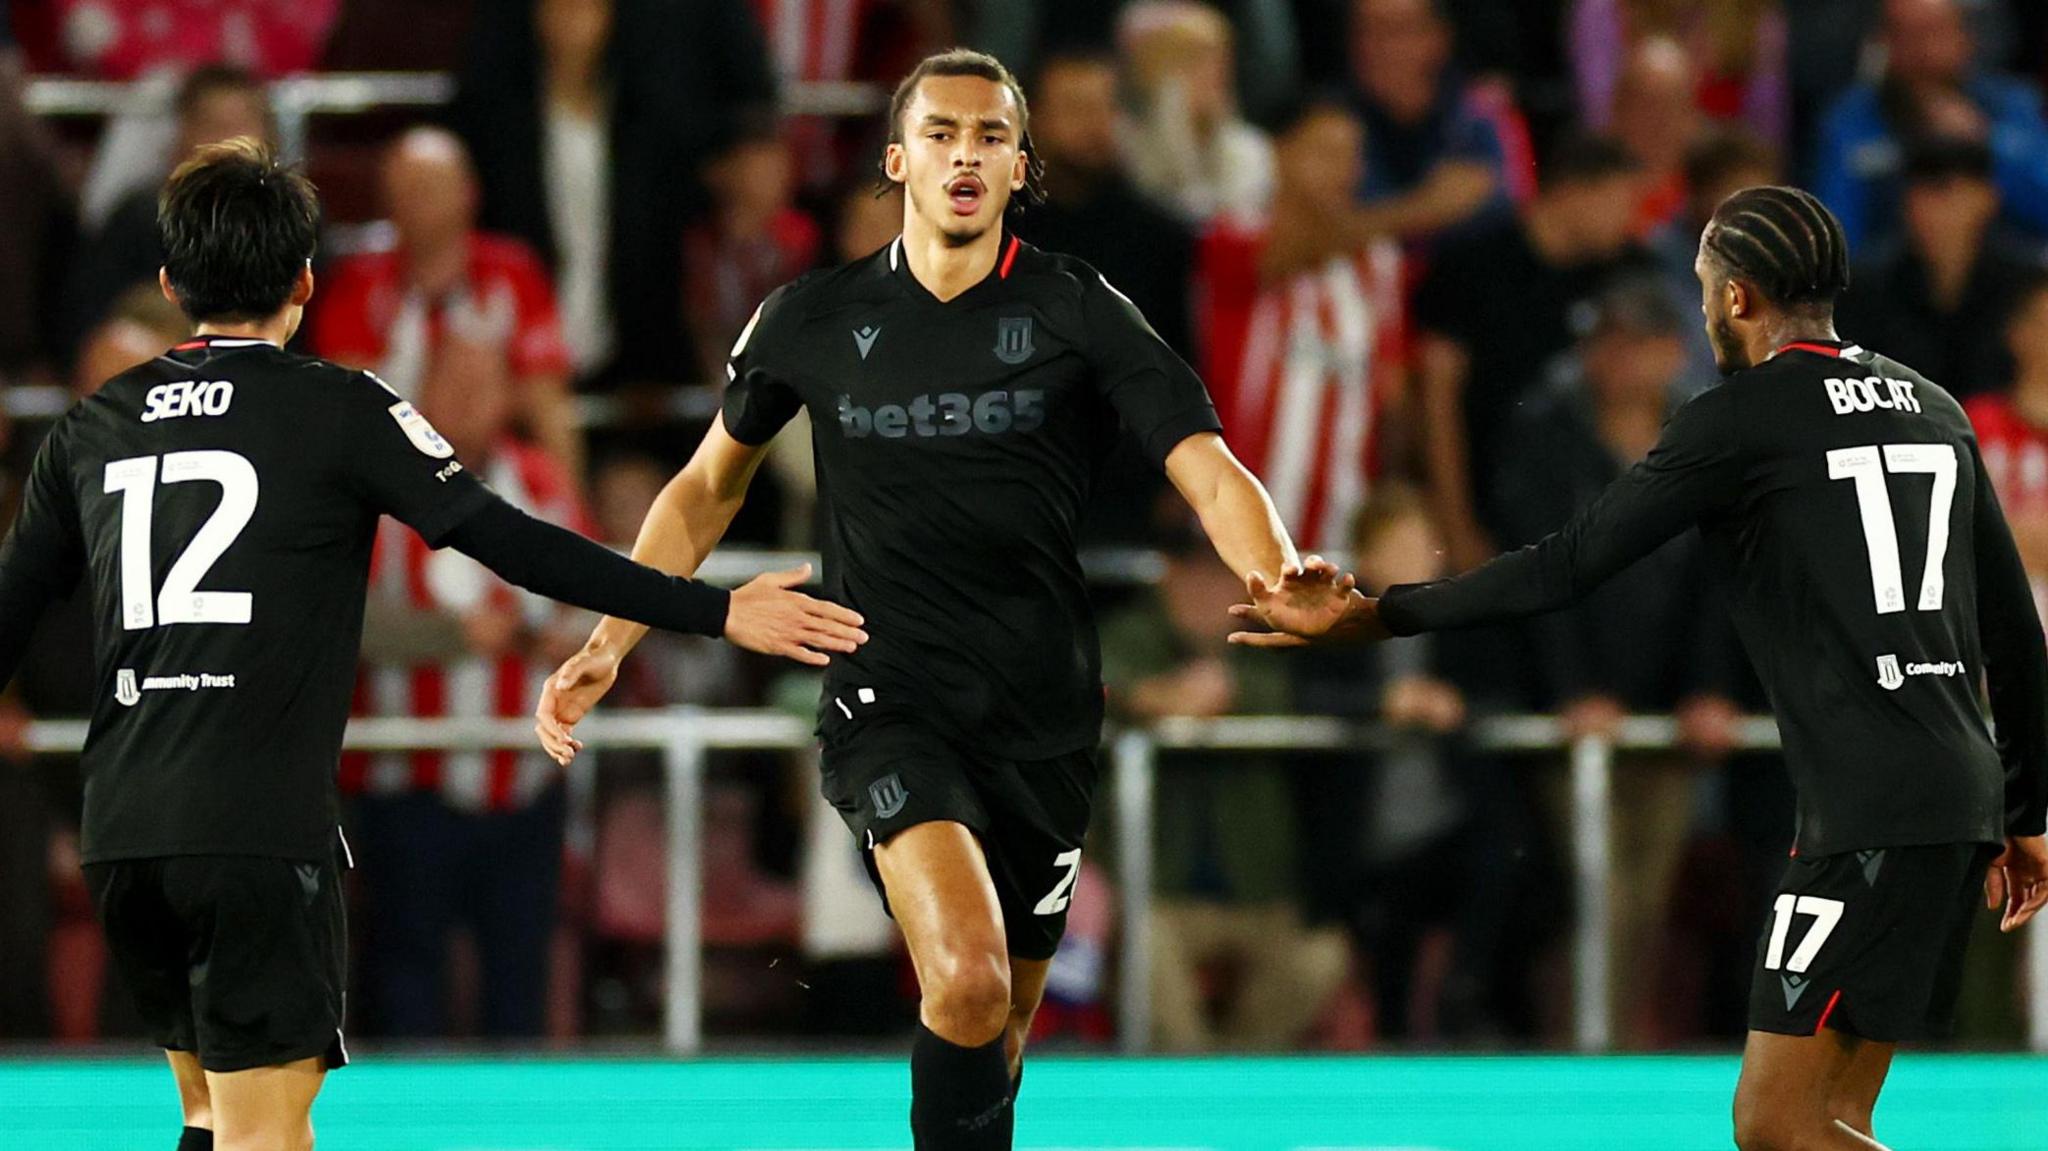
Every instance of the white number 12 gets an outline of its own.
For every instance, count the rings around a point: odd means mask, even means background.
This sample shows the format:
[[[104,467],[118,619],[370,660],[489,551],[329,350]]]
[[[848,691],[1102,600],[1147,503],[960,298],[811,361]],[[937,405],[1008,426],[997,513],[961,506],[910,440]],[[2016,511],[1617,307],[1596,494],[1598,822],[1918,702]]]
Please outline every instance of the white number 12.
[[[1920,611],[1939,611],[1944,593],[1943,565],[1950,531],[1950,516],[1957,479],[1958,462],[1954,446],[1946,444],[1896,444],[1831,450],[1826,453],[1830,480],[1853,479],[1870,560],[1876,609],[1879,614],[1902,612],[1906,607],[1897,533],[1884,473],[1926,473],[1934,476],[1928,523],[1926,560],[1917,603]]]
[[[197,592],[197,585],[251,521],[258,501],[259,482],[254,468],[245,457],[222,450],[174,452],[161,457],[137,457],[107,463],[103,491],[122,494],[121,558],[122,624],[126,631],[180,623],[249,624],[252,613],[252,595],[246,592]],[[221,502],[168,570],[160,594],[152,595],[152,538],[155,489],[160,479],[165,484],[201,480],[217,483],[222,489]]]

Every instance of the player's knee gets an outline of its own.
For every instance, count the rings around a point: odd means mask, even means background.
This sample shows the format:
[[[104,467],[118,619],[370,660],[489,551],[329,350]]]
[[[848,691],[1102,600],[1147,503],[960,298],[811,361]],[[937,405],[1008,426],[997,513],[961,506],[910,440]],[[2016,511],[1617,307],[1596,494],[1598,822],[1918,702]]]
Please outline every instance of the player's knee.
[[[1011,1015],[1011,988],[1006,957],[998,951],[972,950],[947,952],[926,964],[923,1011],[928,1026],[945,1040],[964,1046],[982,1046],[1003,1035]]]

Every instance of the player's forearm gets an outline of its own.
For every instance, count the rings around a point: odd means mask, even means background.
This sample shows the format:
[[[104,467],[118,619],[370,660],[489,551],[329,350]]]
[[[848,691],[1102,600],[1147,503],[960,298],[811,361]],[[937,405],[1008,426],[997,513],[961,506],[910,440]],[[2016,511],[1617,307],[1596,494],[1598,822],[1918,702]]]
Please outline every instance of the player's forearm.
[[[636,562],[673,575],[692,576],[716,546],[731,523],[743,501],[744,487],[727,492],[687,467],[667,484],[648,514],[631,553]],[[621,655],[631,651],[647,634],[648,628],[632,621],[607,615],[592,632],[587,648],[615,648]]]
[[[1254,570],[1276,580],[1285,567],[1298,565],[1298,556],[1289,535],[1264,487],[1222,444],[1221,438],[1212,434],[1187,440],[1168,457],[1168,475],[1197,514],[1217,554],[1241,579]]]
[[[506,581],[556,601],[679,632],[717,637],[723,634],[730,598],[729,592],[663,573],[633,562],[573,532],[535,519],[495,497],[448,533],[444,542],[483,564]]]

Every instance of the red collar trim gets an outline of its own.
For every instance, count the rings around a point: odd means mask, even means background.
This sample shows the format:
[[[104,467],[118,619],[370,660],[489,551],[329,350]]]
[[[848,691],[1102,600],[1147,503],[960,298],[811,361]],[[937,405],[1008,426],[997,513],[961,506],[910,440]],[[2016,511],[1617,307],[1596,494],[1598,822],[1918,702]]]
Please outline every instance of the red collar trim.
[[[999,279],[1007,279],[1010,273],[1015,259],[1020,247],[1020,238],[1013,235],[1007,247],[999,268]]]
[[[1780,355],[1788,351],[1805,351],[1833,358],[1840,358],[1843,350],[1839,347],[1802,341],[1795,341],[1782,346],[1775,354]]]

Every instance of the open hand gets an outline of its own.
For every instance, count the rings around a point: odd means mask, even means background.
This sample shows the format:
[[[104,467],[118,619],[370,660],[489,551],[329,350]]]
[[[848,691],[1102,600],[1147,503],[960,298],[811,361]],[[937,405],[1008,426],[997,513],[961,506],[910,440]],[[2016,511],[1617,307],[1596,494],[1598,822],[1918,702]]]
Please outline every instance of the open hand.
[[[583,748],[583,743],[572,736],[574,727],[612,687],[618,675],[620,655],[615,647],[587,647],[571,657],[546,681],[536,712],[536,732],[546,752],[561,765],[567,766]]]
[[[838,604],[809,596],[793,590],[809,581],[812,569],[808,562],[792,570],[762,574],[732,593],[724,634],[735,645],[751,651],[788,658],[803,664],[822,667],[830,664],[829,652],[851,653],[868,640],[862,615]]]
[[[2000,928],[2002,932],[2011,932],[2026,924],[2048,901],[2048,840],[2040,836],[2008,837],[2004,851],[1991,862],[1985,884],[1987,908],[1996,910],[2003,906]]]
[[[1250,602],[1233,606],[1229,612],[1234,618],[1264,626],[1268,631],[1237,631],[1228,636],[1231,643],[1259,647],[1298,647],[1344,635],[1362,639],[1383,638],[1386,633],[1377,621],[1376,602],[1355,593],[1355,579],[1318,556],[1311,556],[1300,565],[1284,567],[1277,583],[1270,582],[1262,572],[1250,572],[1245,579]]]

